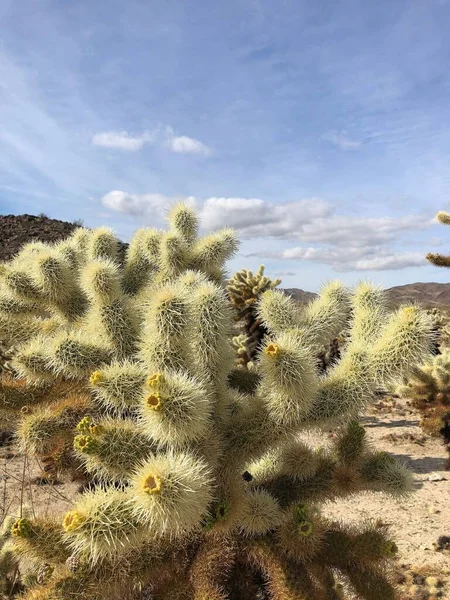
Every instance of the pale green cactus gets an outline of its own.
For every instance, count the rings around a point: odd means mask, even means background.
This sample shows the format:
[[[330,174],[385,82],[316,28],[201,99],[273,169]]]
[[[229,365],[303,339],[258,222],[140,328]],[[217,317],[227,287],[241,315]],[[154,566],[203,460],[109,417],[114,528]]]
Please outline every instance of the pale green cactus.
[[[267,289],[256,308],[267,333],[256,357],[254,371],[240,370],[240,379],[234,376],[233,310],[221,276],[226,258],[237,248],[234,234],[228,230],[197,241],[197,221],[191,209],[181,205],[172,210],[168,233],[141,232],[131,247],[124,270],[114,262],[115,246],[108,231],[101,231],[85,243],[80,278],[87,308],[74,327],[53,333],[49,344],[36,348],[40,370],[83,381],[90,391],[89,405],[80,416],[72,448],[82,466],[97,477],[89,490],[79,495],[62,522],[61,542],[65,549],[43,587],[51,600],[65,600],[63,593],[92,598],[113,598],[112,588],[150,584],[154,598],[241,599],[333,598],[337,595],[336,571],[361,598],[393,600],[395,592],[385,575],[385,564],[395,549],[386,532],[367,525],[353,530],[325,519],[319,511],[322,502],[366,490],[402,495],[410,489],[410,474],[386,453],[370,450],[356,418],[373,398],[378,387],[407,372],[428,350],[431,338],[430,324],[417,307],[406,307],[389,316],[379,308],[376,330],[368,306],[383,304],[380,291],[365,284],[354,292],[335,281],[324,288],[318,298],[303,309],[279,291]],[[340,360],[324,374],[318,373],[317,351],[346,327],[348,331]],[[304,433],[332,425],[338,436],[326,450],[308,444]],[[42,413],[39,430],[36,413],[23,420],[21,437],[28,439],[52,426]],[[45,533],[31,521],[27,544],[40,544]],[[117,300],[120,307],[105,320],[101,309]],[[138,283],[138,264],[148,265],[142,269],[144,282]],[[26,600],[39,599],[31,585]],[[69,554],[72,571],[65,564]]]
[[[201,282],[204,286],[224,268],[224,261],[235,251],[237,242],[234,233],[227,229],[202,238],[197,238],[197,216],[190,207],[181,204],[174,207],[169,216],[170,229],[166,232],[145,228],[137,230],[130,243],[123,264],[119,260],[120,243],[110,228],[78,229],[66,240],[55,244],[28,243],[12,261],[3,264],[0,270],[0,339],[9,347],[14,344],[14,353],[8,360],[9,367],[18,379],[26,384],[26,390],[13,390],[6,375],[0,381],[0,417],[5,421],[16,411],[15,418],[20,417],[20,409],[26,406],[29,414],[19,433],[23,445],[35,452],[44,444],[49,450],[53,439],[55,448],[60,447],[60,416],[55,414],[53,438],[49,426],[49,413],[53,404],[42,412],[39,406],[55,399],[52,395],[61,383],[72,384],[76,393],[93,391],[100,405],[100,413],[124,416],[140,407],[140,388],[147,374],[137,360],[140,355],[144,365],[156,371],[160,368],[181,368],[177,362],[184,354],[179,348],[185,344],[186,332],[180,324],[180,311],[188,311],[186,299],[170,284],[173,278],[186,275],[193,290]],[[103,380],[97,377],[92,385],[88,385],[89,377],[101,369]],[[205,319],[215,306],[205,307]],[[45,395],[39,391],[50,386]],[[170,355],[175,362],[170,365]]]
[[[432,357],[424,363],[416,366],[408,380],[399,385],[393,387],[397,394],[404,398],[411,400],[413,405],[421,414],[421,426],[426,433],[435,437],[442,436],[442,440],[447,451],[450,454],[450,349],[443,348],[442,353]],[[450,455],[446,462],[446,468],[450,468]]]

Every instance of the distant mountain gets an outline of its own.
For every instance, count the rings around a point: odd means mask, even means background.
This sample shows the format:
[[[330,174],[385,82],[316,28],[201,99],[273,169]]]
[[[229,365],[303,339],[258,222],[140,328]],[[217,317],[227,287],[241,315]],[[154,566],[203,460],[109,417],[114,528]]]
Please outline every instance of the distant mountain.
[[[403,304],[418,303],[424,307],[431,308],[435,307],[450,311],[450,283],[421,283],[419,282],[390,288],[386,290],[389,298],[389,304],[393,307]],[[284,291],[300,303],[305,303],[315,298],[317,294],[299,289],[295,288],[284,289]]]
[[[289,288],[282,290],[287,294],[300,303],[306,303],[314,299],[318,295],[315,293],[306,291],[296,288]]]

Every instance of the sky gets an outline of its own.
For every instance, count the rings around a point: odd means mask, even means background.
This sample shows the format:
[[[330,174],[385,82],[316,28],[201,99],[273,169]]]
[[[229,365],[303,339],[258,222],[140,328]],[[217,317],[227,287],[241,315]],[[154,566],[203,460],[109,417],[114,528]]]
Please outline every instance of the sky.
[[[450,231],[433,219],[438,210],[450,210],[450,0],[217,0],[0,0],[0,214],[39,214],[70,221],[80,219],[89,227],[109,225],[126,241],[138,226],[162,226],[169,206],[183,199],[197,207],[204,232],[228,225],[237,229],[241,242],[239,253],[229,264],[230,271],[265,264],[268,275],[281,277],[284,286],[316,291],[323,282],[337,277],[351,284],[368,279],[387,287],[420,281],[448,282],[448,273],[426,263],[426,252],[449,252]]]

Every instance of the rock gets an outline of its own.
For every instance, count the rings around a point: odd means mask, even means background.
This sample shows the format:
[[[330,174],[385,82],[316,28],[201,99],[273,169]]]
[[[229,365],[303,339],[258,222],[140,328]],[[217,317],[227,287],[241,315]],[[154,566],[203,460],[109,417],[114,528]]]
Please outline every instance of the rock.
[[[427,478],[428,481],[433,482],[444,481],[448,479],[444,476],[438,473],[430,473]]]
[[[66,238],[76,229],[80,226],[79,224],[67,222],[42,216],[26,215],[8,215],[0,216],[0,262],[10,260],[20,249],[24,244],[32,240],[46,242],[55,242]],[[123,259],[127,244],[122,243],[119,256],[120,260],[124,260]]]

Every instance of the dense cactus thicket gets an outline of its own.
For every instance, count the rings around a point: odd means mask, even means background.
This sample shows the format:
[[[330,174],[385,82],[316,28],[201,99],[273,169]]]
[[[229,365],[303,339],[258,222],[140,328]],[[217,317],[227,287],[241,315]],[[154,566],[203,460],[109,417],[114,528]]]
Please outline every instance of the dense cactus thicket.
[[[425,364],[415,367],[408,382],[398,388],[397,392],[401,396],[412,400],[413,406],[422,413],[421,425],[425,432],[433,436],[442,436],[445,445],[450,455],[450,349],[443,349],[442,353],[429,359]],[[450,457],[447,463],[447,468],[450,468]]]
[[[442,436],[445,445],[450,455],[450,351],[448,347],[449,333],[448,316],[436,310],[431,312],[434,322],[435,338],[437,342],[435,352],[437,356],[414,368],[411,378],[396,390],[400,395],[411,399],[415,407],[419,409],[422,414],[421,425],[426,432],[434,436]],[[442,267],[450,267],[450,257],[445,255],[430,253],[426,257],[432,264]],[[450,225],[450,214],[441,210],[435,217],[441,224]],[[447,468],[450,468],[450,457],[447,463]]]
[[[22,255],[2,268],[3,309],[10,306],[8,316],[33,326],[12,363],[26,393],[54,385],[80,385],[80,390],[66,394],[55,406],[45,403],[22,418],[18,433],[25,447],[42,450],[57,431],[71,432],[73,449],[67,460],[76,460],[95,480],[61,519],[17,517],[4,527],[0,564],[8,582],[20,572],[27,600],[134,598],[214,600],[333,600],[353,593],[366,600],[394,599],[395,591],[388,574],[389,560],[397,550],[385,526],[377,520],[357,528],[327,520],[320,512],[321,502],[367,490],[400,495],[410,488],[409,473],[388,454],[371,449],[356,418],[380,386],[404,376],[430,350],[430,321],[417,307],[404,307],[388,315],[381,290],[362,283],[354,292],[335,281],[324,288],[318,298],[303,309],[280,291],[267,289],[258,303],[257,316],[267,332],[252,370],[236,368],[233,346],[233,310],[223,277],[225,260],[236,250],[236,239],[229,229],[197,240],[197,218],[190,208],[178,205],[171,213],[168,233],[140,229],[133,239],[123,269],[114,261],[116,240],[108,230],[80,231],[62,247],[26,247]],[[352,315],[340,361],[320,376],[317,366],[317,352],[341,331]],[[306,434],[314,430],[317,435],[331,427],[338,433],[334,441],[315,448]]]
[[[236,250],[236,238],[232,231],[225,229],[207,237],[197,238],[196,221],[183,223],[186,213],[182,207],[175,207],[169,218],[171,226],[168,233],[149,228],[138,230],[128,246],[125,262],[121,257],[122,245],[110,229],[102,228],[90,231],[79,227],[67,240],[51,244],[32,242],[25,245],[12,261],[0,265],[0,337],[10,352],[3,362],[15,376],[3,370],[0,382],[0,417],[3,424],[10,424],[20,418],[18,435],[24,449],[64,469],[71,463],[78,477],[81,472],[72,452],[73,428],[85,414],[98,414],[100,405],[93,406],[88,378],[98,365],[114,365],[136,355],[144,311],[152,296],[151,289],[185,272],[187,281],[198,278],[202,274],[205,280],[222,281],[222,265]]]

